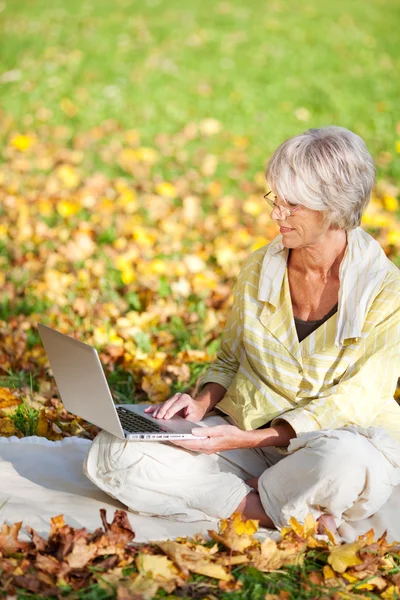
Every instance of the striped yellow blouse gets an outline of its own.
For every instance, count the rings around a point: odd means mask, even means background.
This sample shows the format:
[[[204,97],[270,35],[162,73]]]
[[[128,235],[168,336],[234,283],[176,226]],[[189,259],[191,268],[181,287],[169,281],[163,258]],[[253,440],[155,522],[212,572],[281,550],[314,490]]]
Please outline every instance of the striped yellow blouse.
[[[291,424],[297,434],[321,429],[336,428],[349,424],[382,427],[400,442],[400,407],[393,398],[400,369],[400,271],[387,258],[377,242],[360,228],[348,232],[348,246],[341,266],[338,312],[299,344],[294,321],[286,266],[288,254],[279,235],[274,241],[252,253],[244,263],[235,286],[233,306],[225,327],[216,360],[201,379],[199,390],[208,382],[217,382],[228,390],[217,408],[232,417],[239,427],[246,430],[255,429],[271,421],[285,420]]]

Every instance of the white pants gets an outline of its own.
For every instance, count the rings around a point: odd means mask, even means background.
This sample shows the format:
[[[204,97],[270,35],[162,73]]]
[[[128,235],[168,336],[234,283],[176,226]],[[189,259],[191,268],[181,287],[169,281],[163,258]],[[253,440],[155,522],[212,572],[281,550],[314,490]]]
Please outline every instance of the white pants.
[[[327,512],[334,517],[337,525],[370,517],[387,502],[394,486],[400,483],[400,445],[381,429],[351,427],[308,433],[292,440],[285,455],[273,448],[233,450],[210,455],[196,453],[164,442],[126,442],[102,430],[92,443],[84,464],[84,471],[88,478],[106,493],[122,502],[132,511],[140,514],[174,519],[185,522],[226,518],[232,514],[246,495],[253,490],[244,481],[253,476],[259,476],[259,494],[264,510],[278,529],[287,524],[291,516],[302,522],[309,512],[316,518]],[[222,416],[204,418],[203,424],[209,426],[228,423]]]

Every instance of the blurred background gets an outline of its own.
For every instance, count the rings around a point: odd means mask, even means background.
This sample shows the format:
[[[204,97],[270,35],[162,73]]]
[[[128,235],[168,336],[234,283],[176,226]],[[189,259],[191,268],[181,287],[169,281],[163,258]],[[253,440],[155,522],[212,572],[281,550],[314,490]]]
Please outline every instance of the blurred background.
[[[40,434],[55,439],[74,434],[92,437],[96,430],[63,410],[35,324],[40,321],[98,348],[115,399],[120,402],[160,401],[181,390],[195,391],[196,380],[214,358],[232,299],[231,290],[244,258],[277,234],[262,196],[267,191],[263,173],[269,155],[284,139],[312,127],[337,124],[361,134],[376,162],[379,181],[362,225],[379,240],[389,257],[399,265],[400,98],[400,6],[397,0],[309,0],[204,0],[190,3],[179,0],[20,0],[0,2],[1,35],[0,40],[0,285],[0,435]]]

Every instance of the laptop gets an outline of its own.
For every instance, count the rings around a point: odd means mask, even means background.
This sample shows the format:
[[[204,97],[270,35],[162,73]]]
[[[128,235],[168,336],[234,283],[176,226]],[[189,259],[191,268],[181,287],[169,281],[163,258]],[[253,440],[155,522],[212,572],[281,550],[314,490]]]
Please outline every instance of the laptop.
[[[104,430],[122,439],[131,440],[164,441],[180,439],[205,439],[200,436],[194,436],[191,432],[193,427],[203,426],[203,424],[188,421],[182,417],[176,416],[167,420],[156,419],[143,411],[152,404],[125,404],[115,405],[96,349],[89,345],[55,330],[43,324],[37,323],[38,328],[58,389],[62,401],[67,410],[94,424]]]

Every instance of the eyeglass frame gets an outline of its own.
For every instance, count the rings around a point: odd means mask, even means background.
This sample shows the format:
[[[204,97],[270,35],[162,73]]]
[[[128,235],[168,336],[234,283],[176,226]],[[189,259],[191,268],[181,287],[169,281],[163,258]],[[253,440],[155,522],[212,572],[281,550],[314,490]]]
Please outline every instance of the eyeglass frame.
[[[301,206],[300,204],[296,206],[292,209],[290,209],[284,206],[275,204],[275,203],[269,195],[274,193],[270,189],[270,191],[262,197],[265,199],[274,211],[276,208],[281,216],[286,215],[284,218],[286,219],[287,217],[291,216],[293,212],[297,211]],[[276,199],[276,195],[274,195],[275,197]]]

